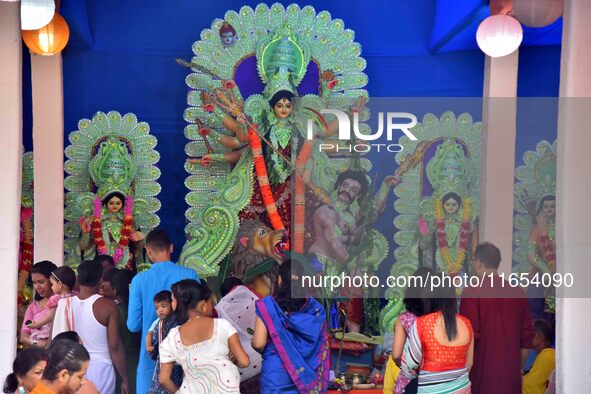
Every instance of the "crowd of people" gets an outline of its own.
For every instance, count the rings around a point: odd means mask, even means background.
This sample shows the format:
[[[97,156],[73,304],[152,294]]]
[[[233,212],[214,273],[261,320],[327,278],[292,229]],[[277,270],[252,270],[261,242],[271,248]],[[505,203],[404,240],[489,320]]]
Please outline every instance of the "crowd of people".
[[[17,393],[240,393],[243,379],[256,377],[256,392],[274,392],[280,386],[286,392],[324,392],[328,384],[330,361],[326,338],[325,310],[315,299],[291,299],[292,262],[288,260],[280,266],[265,263],[276,279],[266,297],[258,294],[251,314],[253,323],[248,332],[248,342],[239,336],[233,321],[219,318],[214,306],[215,295],[194,271],[170,262],[173,247],[164,231],[155,228],[146,238],[146,252],[153,265],[151,269],[134,276],[130,271],[116,269],[111,256],[102,255],[80,264],[75,272],[69,267],[57,267],[49,261],[39,262],[32,267],[32,281],[37,297],[27,309],[21,331],[21,341],[29,346],[20,352],[14,362],[13,372],[6,380],[4,392]],[[232,302],[236,288],[246,288],[240,280],[229,278],[222,286],[224,296],[220,303]],[[256,349],[263,355],[251,360],[252,349]],[[244,375],[249,368],[257,370],[255,374]],[[62,373],[70,379],[63,383]],[[71,348],[71,353],[63,352],[65,347]],[[54,354],[54,347],[62,352]]]
[[[420,287],[408,288],[404,302],[407,310],[397,318],[392,353],[392,360],[400,370],[393,386],[394,393],[513,393],[536,394],[555,393],[554,372],[555,363],[552,326],[545,320],[532,320],[528,302],[522,289],[509,286],[503,286],[497,272],[501,262],[501,251],[489,242],[477,246],[472,263],[474,275],[494,278],[480,287],[471,287],[464,289],[458,301],[454,287],[440,286],[432,292]],[[412,275],[423,278],[437,273],[429,268],[421,267]],[[524,370],[531,348],[538,355],[529,371]]]
[[[220,286],[221,300],[194,271],[171,262],[173,247],[164,231],[155,228],[146,238],[146,253],[153,265],[150,269],[134,276],[132,272],[115,268],[112,257],[104,255],[81,263],[76,271],[43,260],[32,267],[31,275],[36,297],[26,311],[20,338],[28,346],[19,352],[4,386],[5,393],[104,393],[325,393],[329,385],[331,361],[327,337],[326,312],[321,301],[311,298],[291,298],[291,284],[306,268],[288,258],[281,266],[265,261],[255,271],[266,278],[268,289],[265,295],[235,278],[229,278]],[[392,355],[386,375],[397,376],[385,393],[552,393],[554,386],[554,358],[552,326],[544,320],[532,321],[527,300],[519,289],[493,282],[478,288],[465,288],[459,300],[455,288],[443,285],[431,292],[419,287],[406,289],[405,310],[396,320]],[[500,250],[491,244],[478,245],[471,266],[476,275],[496,276],[501,260]],[[531,348],[538,355],[527,374],[523,369]],[[431,268],[421,267],[413,275],[423,277],[436,274]]]

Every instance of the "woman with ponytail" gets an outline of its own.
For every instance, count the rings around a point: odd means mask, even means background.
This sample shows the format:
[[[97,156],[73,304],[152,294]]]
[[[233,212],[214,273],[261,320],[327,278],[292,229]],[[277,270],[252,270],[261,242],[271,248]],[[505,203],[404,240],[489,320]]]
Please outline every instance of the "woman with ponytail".
[[[6,377],[3,389],[3,393],[17,393],[21,394],[28,393],[34,388],[41,379],[47,362],[48,356],[44,349],[36,347],[31,347],[20,351],[13,362],[13,372]]]
[[[180,326],[172,328],[165,339],[160,343],[160,358],[161,368],[159,377],[161,385],[170,392],[183,394],[212,393],[240,393],[239,388],[240,380],[238,368],[233,364],[228,355],[232,354],[240,368],[248,367],[250,361],[240,342],[239,338],[235,329],[226,319],[212,319],[213,306],[212,293],[205,282],[186,279],[172,285],[172,305],[178,319]],[[180,386],[174,383],[170,377],[175,363],[181,364],[184,374],[184,378]]]
[[[411,380],[418,375],[418,393],[431,393],[435,392],[456,393],[470,393],[471,385],[469,378],[469,371],[473,362],[474,344],[473,331],[470,321],[456,312],[458,304],[454,287],[446,285],[446,280],[442,280],[443,285],[434,290],[431,299],[427,300],[429,305],[428,310],[432,312],[418,318],[410,330],[402,358],[401,373]]]

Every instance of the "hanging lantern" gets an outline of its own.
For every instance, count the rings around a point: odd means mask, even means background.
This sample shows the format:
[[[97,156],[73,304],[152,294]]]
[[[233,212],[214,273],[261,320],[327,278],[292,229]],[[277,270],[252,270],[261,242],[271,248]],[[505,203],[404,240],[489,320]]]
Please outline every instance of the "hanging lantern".
[[[58,53],[63,50],[67,43],[69,38],[69,28],[63,17],[56,13],[50,23],[43,27],[37,30],[23,30],[22,33],[23,40],[31,52],[38,55],[53,55]]]
[[[513,0],[512,10],[511,14],[520,21],[520,22],[529,27],[543,27],[551,24],[557,20],[563,13],[564,0]]]
[[[493,15],[485,19],[479,26],[476,35],[477,43],[480,49],[486,54],[491,57],[500,57],[508,55],[515,51],[519,46],[523,38],[523,31],[520,22],[513,17],[506,15]]]
[[[48,24],[52,19],[56,11],[56,5],[54,0],[21,0],[21,30],[36,30]]]

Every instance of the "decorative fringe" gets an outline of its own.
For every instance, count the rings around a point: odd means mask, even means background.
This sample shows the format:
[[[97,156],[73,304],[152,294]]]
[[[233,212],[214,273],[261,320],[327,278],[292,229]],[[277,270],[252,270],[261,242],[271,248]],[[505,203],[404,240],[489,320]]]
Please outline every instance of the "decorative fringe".
[[[303,177],[304,167],[311,155],[313,144],[311,140],[307,140],[304,144],[296,160],[295,191],[295,200],[294,215],[295,219],[294,230],[294,251],[298,253],[304,253],[305,227],[305,182]]]

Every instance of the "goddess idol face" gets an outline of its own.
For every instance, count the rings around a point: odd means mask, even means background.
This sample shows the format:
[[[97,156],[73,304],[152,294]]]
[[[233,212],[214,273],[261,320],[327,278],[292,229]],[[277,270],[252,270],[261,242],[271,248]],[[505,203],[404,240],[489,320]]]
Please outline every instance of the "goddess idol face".
[[[109,213],[117,213],[121,210],[123,206],[123,202],[119,197],[115,196],[112,197],[112,198],[108,200],[107,205],[107,209]]]
[[[292,111],[292,103],[287,98],[283,98],[276,103],[273,109],[275,114],[278,119],[285,119],[289,117]]]
[[[453,215],[458,212],[459,207],[459,203],[452,197],[449,198],[443,202],[443,208],[447,215]]]
[[[552,220],[555,216],[556,210],[556,201],[554,200],[548,200],[544,201],[542,206],[542,210],[544,214],[547,218],[552,218]]]

